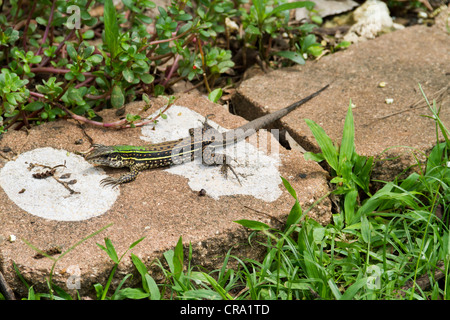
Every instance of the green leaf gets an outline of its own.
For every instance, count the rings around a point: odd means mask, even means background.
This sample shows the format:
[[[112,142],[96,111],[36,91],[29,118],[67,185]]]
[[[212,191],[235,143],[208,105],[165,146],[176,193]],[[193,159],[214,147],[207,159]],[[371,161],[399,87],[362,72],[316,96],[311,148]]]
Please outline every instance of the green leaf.
[[[257,21],[261,23],[263,22],[266,17],[265,16],[265,1],[261,0],[253,0],[252,2],[254,7],[256,11],[257,17]]]
[[[100,64],[98,63],[102,62],[103,58],[102,56],[98,54],[95,54],[86,59],[88,61],[94,64]]]
[[[305,152],[304,155],[304,159],[306,160],[310,160],[318,162],[325,160],[322,153]]]
[[[199,280],[208,282],[221,297],[225,300],[233,300],[233,297],[229,294],[226,291],[220,284],[218,284],[216,280],[207,274],[203,272],[196,272],[193,274],[194,278],[195,278]]]
[[[72,60],[76,62],[78,60],[77,57],[77,52],[72,44],[68,43],[70,44],[67,44],[66,48],[67,52]]]
[[[176,20],[181,21],[185,21],[192,20],[193,17],[189,14],[185,13],[186,14],[180,14],[176,16]]]
[[[72,102],[74,102],[78,104],[80,104],[84,102],[83,97],[80,90],[72,87],[68,90],[67,95],[68,99]]]
[[[142,279],[142,285],[145,292],[150,293],[150,296],[152,300],[159,300],[160,298],[160,293],[156,283],[152,277],[148,274],[148,271],[145,265],[137,256],[132,253],[131,256],[133,263],[140,274]]]
[[[370,241],[370,232],[371,234],[370,228],[370,224],[367,217],[366,216],[362,216],[361,219],[361,235],[364,242],[367,243]]]
[[[129,68],[125,68],[122,72],[122,74],[124,78],[127,82],[132,83],[134,80],[134,75],[133,70],[132,72]]]
[[[301,44],[301,48],[302,48],[304,52],[310,47],[316,44],[316,36],[313,34],[309,34],[304,38],[302,39]]]
[[[141,238],[132,243],[129,247],[129,249],[135,248],[134,247],[146,238],[145,236]]]
[[[353,220],[354,216],[355,209],[357,206],[356,199],[357,201],[358,191],[356,190],[352,190],[345,195],[344,203],[345,221],[347,225],[351,224]]]
[[[183,268],[183,263],[184,259],[183,252],[183,247],[182,239],[181,235],[175,247],[173,259],[174,273],[174,278],[179,279],[181,275]]]
[[[294,199],[298,200],[296,193],[296,192],[290,184],[286,179],[280,176],[280,178],[281,178],[284,185],[287,190],[291,195]]]
[[[145,92],[142,96],[142,98],[145,102],[148,106],[151,102],[150,98],[149,97]]]
[[[267,17],[274,15],[280,12],[293,9],[306,7],[309,11],[313,9],[315,5],[315,3],[310,1],[299,1],[297,2],[286,3],[274,8],[271,12],[267,13]]]
[[[354,136],[355,131],[352,111],[351,104],[351,100],[350,103],[345,120],[343,134],[341,142],[339,158],[339,168],[338,175],[342,169],[342,165],[345,160],[351,161],[353,159],[353,155],[355,151]]]
[[[55,291],[58,296],[65,300],[73,300],[71,295],[67,293],[60,287],[54,284],[52,284],[52,287]]]
[[[85,76],[81,73],[78,73],[76,76],[77,80],[81,82],[83,82],[85,80]]]
[[[390,193],[394,186],[393,182],[388,182],[384,187],[379,190],[360,207],[357,212],[352,223],[356,223],[359,219],[362,215],[366,215],[372,212],[379,206],[384,202],[386,201],[383,197],[389,194],[391,194]]]
[[[153,82],[154,80],[154,76],[150,74],[146,73],[141,75],[140,76],[141,81],[145,83],[145,84],[149,84]]]
[[[87,59],[88,58],[92,55],[95,50],[95,47],[93,46],[87,46],[84,50],[82,55],[83,59]]]
[[[307,52],[315,57],[317,57],[321,55],[323,51],[323,49],[318,43],[309,47],[307,51],[309,51]]]
[[[305,64],[305,61],[302,55],[297,52],[287,51],[282,51],[274,53],[277,55],[288,59],[296,63],[301,65]]]
[[[339,300],[352,300],[354,297],[362,287],[367,286],[367,278],[362,278],[353,283],[350,287],[347,288],[344,294],[339,297]]]
[[[9,103],[13,105],[17,105],[16,97],[19,96],[14,92],[10,93],[8,93],[6,94],[6,98]]]
[[[164,86],[157,84],[159,85],[156,85],[154,89],[154,93],[155,97],[159,97],[157,96],[164,94],[164,90],[165,90]]]
[[[111,103],[114,108],[119,108],[123,106],[125,100],[122,89],[119,85],[115,85],[113,88],[111,95]]]
[[[103,293],[103,286],[100,284],[98,283],[93,285],[96,292],[96,295],[98,300],[102,297]]]
[[[117,13],[112,0],[105,0],[104,9],[104,16],[105,36],[105,40],[108,48],[111,54],[111,58],[114,59],[118,53],[119,43],[119,28],[117,18]]]
[[[222,89],[220,88],[218,88],[214,90],[208,95],[208,99],[213,102],[216,103],[221,97],[223,93]]]
[[[137,288],[125,288],[123,289],[122,289],[114,295],[114,300],[133,299],[137,300],[138,299],[143,299],[148,297],[150,294],[145,292],[141,289]]]
[[[27,111],[34,111],[42,109],[44,107],[44,103],[39,101],[35,101],[35,102],[30,103],[26,105],[23,109]]]
[[[174,272],[174,267],[173,263],[174,251],[172,250],[168,250],[163,253],[163,255],[169,267],[169,269],[173,274]]]
[[[149,24],[153,22],[151,21],[153,21],[151,17],[147,16],[144,14],[137,14],[136,17],[137,19],[146,24]]]
[[[42,58],[41,56],[33,56],[29,61],[30,63],[37,64],[41,62]]]
[[[312,132],[318,144],[322,151],[324,157],[328,164],[338,173],[338,156],[337,151],[333,144],[331,140],[322,128],[313,121],[309,119],[305,119],[305,121]]]
[[[323,20],[321,16],[317,15],[312,15],[311,17],[311,21],[315,23],[316,24],[321,25],[323,22]]]
[[[296,200],[287,218],[286,223],[286,230],[292,225],[298,223],[302,215],[302,210],[298,200]]]
[[[252,25],[248,25],[246,29],[245,28],[245,33],[257,35],[261,35],[261,32],[260,31],[256,26]]]
[[[257,221],[242,219],[241,220],[237,220],[233,222],[240,224],[245,227],[254,230],[266,230],[270,229],[270,228],[267,224]]]
[[[85,40],[93,39],[95,36],[95,32],[92,30],[87,30],[82,34],[82,38]]]
[[[337,46],[336,44],[335,49],[346,48],[350,46],[351,44],[351,42],[347,41],[341,41]]]
[[[161,295],[158,287],[156,283],[152,277],[147,273],[146,275],[145,273],[145,280],[149,289],[150,296],[151,300],[159,300],[161,299]]]
[[[137,256],[132,253],[131,252],[131,257],[132,261],[139,273],[140,273],[141,277],[144,277],[148,272],[148,271],[145,265]]]
[[[67,73],[66,73],[64,77],[65,77],[65,79],[69,81],[73,79],[75,76],[73,72],[71,71]]]
[[[106,250],[105,250],[110,258],[116,263],[119,263],[119,260],[116,252],[111,240],[109,238],[105,238]]]

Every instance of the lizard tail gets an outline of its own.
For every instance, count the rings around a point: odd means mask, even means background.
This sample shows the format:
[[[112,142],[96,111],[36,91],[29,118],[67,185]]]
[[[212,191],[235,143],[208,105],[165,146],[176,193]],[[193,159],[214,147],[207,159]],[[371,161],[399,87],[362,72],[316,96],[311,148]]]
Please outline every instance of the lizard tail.
[[[257,131],[265,127],[271,123],[281,118],[297,108],[315,97],[328,88],[330,84],[327,85],[310,95],[304,98],[299,101],[292,104],[287,107],[266,115],[256,119],[238,128],[242,131],[252,130]],[[242,137],[245,138],[247,137]]]

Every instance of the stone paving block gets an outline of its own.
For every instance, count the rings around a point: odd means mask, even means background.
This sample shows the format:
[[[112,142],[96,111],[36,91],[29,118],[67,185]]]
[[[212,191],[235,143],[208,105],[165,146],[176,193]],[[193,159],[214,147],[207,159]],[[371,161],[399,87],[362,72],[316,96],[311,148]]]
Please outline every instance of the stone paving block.
[[[60,221],[31,214],[20,207],[0,188],[0,269],[11,286],[22,295],[26,293],[12,267],[13,260],[30,284],[34,284],[36,292],[47,292],[45,279],[49,274],[53,261],[47,258],[37,258],[35,251],[25,244],[25,240],[44,251],[59,248],[64,251],[88,235],[112,223],[110,227],[86,241],[61,259],[55,268],[54,283],[69,291],[66,283],[75,277],[80,280],[80,295],[93,294],[92,285],[96,283],[105,284],[112,265],[105,253],[95,243],[103,244],[105,236],[111,239],[119,255],[123,253],[131,243],[142,237],[147,237],[131,251],[148,265],[156,258],[162,258],[162,253],[174,247],[181,235],[185,244],[193,243],[193,264],[212,269],[220,267],[225,253],[233,247],[233,254],[257,258],[265,249],[248,246],[248,231],[233,221],[241,219],[257,220],[280,228],[278,221],[284,221],[295,201],[279,182],[280,196],[272,201],[265,201],[250,195],[235,194],[216,198],[207,195],[201,196],[198,189],[192,189],[187,178],[163,169],[143,171],[134,182],[120,186],[117,197],[108,210],[88,219],[77,221]],[[72,119],[43,124],[28,131],[9,131],[0,141],[0,151],[9,146],[13,151],[1,154],[12,159],[27,152],[41,148],[53,148],[67,151],[62,154],[88,150],[89,144],[82,131]],[[327,174],[318,164],[304,160],[300,153],[280,147],[280,175],[286,178],[295,189],[302,208],[307,209],[328,191]],[[180,96],[176,103],[204,115],[215,114],[214,121],[226,128],[234,128],[245,123],[245,119],[229,114],[225,108],[209,102],[205,97],[193,93]],[[85,131],[96,143],[141,145],[147,143],[141,139],[142,129],[113,130],[85,125]],[[310,216],[325,224],[330,221],[331,203],[327,198],[311,211]],[[114,283],[121,281],[124,275],[135,270],[128,256],[120,266]],[[137,114],[145,104],[138,102],[128,105],[126,112]],[[60,185],[63,195],[55,192],[54,196],[61,201],[71,201],[71,195]],[[112,109],[102,113],[105,122],[119,120]],[[127,170],[123,169],[103,168],[106,174],[116,177]],[[77,197],[92,192],[101,197],[92,184],[92,189],[83,190]],[[52,180],[40,181],[42,195]],[[160,98],[150,110],[155,111],[164,105]],[[7,161],[0,156],[0,170],[6,167]],[[34,189],[34,202],[39,203],[39,190]],[[32,190],[29,186],[19,196],[25,196]],[[302,97],[314,91],[304,89]],[[11,234],[17,238],[14,242],[9,241]],[[77,182],[70,187],[77,191]],[[76,166],[69,170],[76,174]],[[76,144],[81,138],[85,143]],[[316,105],[315,100],[307,104]],[[245,188],[253,187],[244,183]]]
[[[238,89],[233,101],[237,113],[250,120],[280,108],[290,101],[295,100],[318,83],[332,83],[331,87],[312,104],[305,105],[296,110],[288,117],[281,119],[281,124],[302,147],[309,151],[320,151],[304,119],[309,118],[320,124],[331,138],[340,143],[345,117],[350,101],[354,104],[355,137],[356,149],[359,154],[378,157],[382,159],[399,157],[394,161],[379,161],[374,170],[374,176],[381,179],[389,180],[416,162],[408,146],[427,153],[436,141],[434,121],[421,115],[432,115],[425,104],[418,85],[420,84],[430,100],[434,97],[439,97],[437,106],[441,108],[440,119],[450,128],[450,101],[449,97],[450,69],[450,35],[437,27],[415,26],[383,35],[373,40],[351,45],[347,50],[323,57],[319,61],[309,62],[305,65],[277,70],[264,75],[259,75],[243,82]],[[380,82],[386,82],[386,87],[379,87]],[[391,104],[386,103],[386,99],[394,99]]]

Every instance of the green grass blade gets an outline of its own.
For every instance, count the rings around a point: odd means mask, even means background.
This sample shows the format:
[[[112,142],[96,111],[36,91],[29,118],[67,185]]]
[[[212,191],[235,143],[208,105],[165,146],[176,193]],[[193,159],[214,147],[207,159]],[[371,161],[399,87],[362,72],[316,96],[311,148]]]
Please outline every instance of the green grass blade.
[[[289,229],[291,225],[299,223],[300,219],[302,216],[302,210],[298,200],[296,200],[287,218],[286,222],[286,226],[285,230],[287,231]]]
[[[111,54],[111,59],[115,58],[118,52],[119,46],[119,29],[117,17],[117,13],[112,0],[105,0],[104,7],[104,17],[105,37],[105,41],[108,48]]]
[[[355,213],[355,209],[357,206],[357,201],[358,191],[356,190],[352,190],[346,194],[344,200],[344,215],[346,224],[349,225],[353,223]]]
[[[132,299],[135,300],[147,298],[150,294],[145,292],[141,289],[137,288],[124,288],[114,295],[114,300]]]
[[[148,284],[145,277],[148,273],[148,271],[145,265],[137,256],[132,253],[131,254],[131,258],[133,263],[141,276],[142,280],[142,285],[145,292],[149,292],[149,289]]]
[[[343,295],[338,299],[340,300],[352,300],[359,291],[360,289],[366,285],[367,285],[367,278],[362,278],[353,283],[350,287],[349,286]]]
[[[342,298],[342,294],[340,292],[338,287],[335,282],[331,277],[330,279],[328,279],[327,283],[331,292],[337,300],[343,299]]]
[[[309,11],[313,9],[315,5],[315,3],[310,1],[298,1],[296,2],[286,3],[278,6],[268,13],[268,17],[276,14],[283,11],[306,7]]]
[[[201,280],[206,281],[211,285],[216,292],[220,295],[222,299],[227,300],[233,300],[233,297],[229,294],[227,293],[225,289],[216,282],[216,280],[207,274],[203,272],[199,272],[196,278]]]
[[[266,224],[258,221],[243,219],[234,221],[236,223],[240,224],[245,227],[252,230],[267,230],[271,228]]]
[[[22,275],[18,267],[14,261],[12,262],[13,264],[13,269],[14,269],[16,274],[21,281],[26,287],[29,290],[31,287],[27,282],[23,276]]]
[[[114,263],[119,263],[119,259],[115,249],[110,239],[106,237],[104,240],[105,240],[106,250],[105,250],[108,255],[112,261],[116,262]]]
[[[152,277],[147,273],[144,278],[147,284],[150,295],[151,300],[159,300],[161,299],[161,295],[158,287],[156,283]]]
[[[181,275],[183,268],[184,255],[183,254],[183,247],[182,238],[181,235],[175,247],[173,259],[174,273],[174,278],[179,279]]]
[[[345,160],[352,161],[355,150],[354,137],[355,133],[354,122],[351,105],[351,100],[350,103],[345,120],[343,134],[341,142],[339,158],[339,168],[341,168],[343,163]]]
[[[284,185],[286,189],[291,195],[293,198],[297,200],[297,195],[295,190],[294,189],[286,179],[280,176],[280,178],[281,178]]]
[[[332,142],[332,141],[325,132],[322,128],[313,121],[309,119],[305,119],[305,121],[312,132],[318,144],[322,151],[322,154],[329,165],[337,172],[339,168],[338,163],[338,154],[335,147]]]

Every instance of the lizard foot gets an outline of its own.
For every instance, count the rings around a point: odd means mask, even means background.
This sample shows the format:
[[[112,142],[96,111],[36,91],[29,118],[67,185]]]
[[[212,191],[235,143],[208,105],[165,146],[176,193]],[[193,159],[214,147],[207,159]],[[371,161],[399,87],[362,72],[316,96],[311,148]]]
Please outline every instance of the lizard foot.
[[[224,163],[221,167],[220,172],[224,175],[227,180],[228,178],[228,168],[232,172],[241,186],[243,186],[242,185],[239,178],[237,174],[233,168],[233,167],[226,163]]]
[[[100,181],[100,185],[103,187],[108,187],[115,188],[119,186],[121,184],[120,179],[115,179],[110,177],[106,177],[108,178],[103,179]]]

